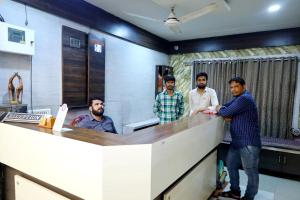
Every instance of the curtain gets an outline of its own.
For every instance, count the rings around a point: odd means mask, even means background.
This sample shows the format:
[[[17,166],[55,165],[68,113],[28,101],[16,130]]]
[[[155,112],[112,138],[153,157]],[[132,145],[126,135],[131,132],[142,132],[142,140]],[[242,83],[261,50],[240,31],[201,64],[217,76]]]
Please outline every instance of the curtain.
[[[206,72],[208,75],[208,86],[216,90],[220,104],[224,104],[232,98],[228,82],[231,78],[239,76],[245,80],[247,90],[251,93],[257,104],[260,123],[261,136],[281,138],[291,138],[290,130],[292,126],[293,109],[297,77],[298,60],[297,57],[283,57],[281,58],[268,58],[246,59],[224,60],[196,61],[194,63],[193,78],[193,88],[195,85],[195,77],[198,72]]]

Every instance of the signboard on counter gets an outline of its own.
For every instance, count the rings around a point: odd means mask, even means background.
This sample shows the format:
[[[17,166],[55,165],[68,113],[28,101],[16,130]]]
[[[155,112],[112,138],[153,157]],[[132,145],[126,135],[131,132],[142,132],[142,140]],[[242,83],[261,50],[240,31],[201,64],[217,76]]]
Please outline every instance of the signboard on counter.
[[[58,113],[56,117],[56,119],[53,127],[53,131],[60,132],[62,131],[64,122],[67,114],[68,109],[67,104],[62,104],[64,105],[60,106]]]
[[[2,121],[5,122],[17,122],[34,123],[39,123],[40,119],[45,115],[41,114],[36,114],[22,113],[8,112],[8,113]]]

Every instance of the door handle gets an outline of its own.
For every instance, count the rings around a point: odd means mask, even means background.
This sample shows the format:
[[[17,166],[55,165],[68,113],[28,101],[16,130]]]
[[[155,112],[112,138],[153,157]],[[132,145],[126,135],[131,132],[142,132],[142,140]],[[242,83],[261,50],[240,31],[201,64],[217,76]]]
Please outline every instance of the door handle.
[[[278,163],[281,163],[281,155],[279,155],[278,158]]]

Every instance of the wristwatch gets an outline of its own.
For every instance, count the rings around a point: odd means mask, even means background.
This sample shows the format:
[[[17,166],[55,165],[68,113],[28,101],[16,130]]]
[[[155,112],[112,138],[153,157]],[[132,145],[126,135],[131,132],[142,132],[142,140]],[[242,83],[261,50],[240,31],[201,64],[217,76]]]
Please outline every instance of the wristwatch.
[[[290,130],[292,135],[297,137],[300,136],[300,129],[298,128],[291,128]]]

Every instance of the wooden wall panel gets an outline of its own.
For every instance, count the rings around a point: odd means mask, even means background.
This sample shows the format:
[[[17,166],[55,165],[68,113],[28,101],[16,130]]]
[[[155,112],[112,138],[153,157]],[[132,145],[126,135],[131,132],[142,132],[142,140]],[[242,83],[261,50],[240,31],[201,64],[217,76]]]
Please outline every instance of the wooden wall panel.
[[[95,97],[99,97],[103,99],[104,101],[105,91],[105,42],[104,38],[102,38],[94,34],[90,33],[88,37],[88,98]]]
[[[67,103],[70,108],[74,107],[78,107],[87,106],[87,96],[88,92],[87,87],[87,34],[71,28],[64,26],[62,28],[62,56],[63,64],[62,62],[63,98],[63,103]],[[74,38],[80,40],[80,48],[70,47],[70,38]]]

